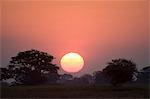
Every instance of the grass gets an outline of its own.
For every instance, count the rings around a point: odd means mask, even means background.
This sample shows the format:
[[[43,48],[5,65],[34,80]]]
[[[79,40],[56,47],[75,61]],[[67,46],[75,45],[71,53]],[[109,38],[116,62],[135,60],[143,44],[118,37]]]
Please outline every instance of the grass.
[[[42,85],[40,86],[21,86],[3,87],[1,89],[1,97],[4,98],[132,98],[130,99],[139,98],[149,98],[149,91],[148,87],[144,86],[132,85],[127,85],[120,87],[115,87],[107,85],[93,86],[72,86],[52,85]]]

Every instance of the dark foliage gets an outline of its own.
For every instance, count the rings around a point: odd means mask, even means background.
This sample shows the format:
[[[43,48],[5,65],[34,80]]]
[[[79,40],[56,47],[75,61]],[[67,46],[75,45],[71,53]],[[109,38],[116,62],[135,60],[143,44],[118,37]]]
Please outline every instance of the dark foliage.
[[[60,68],[53,64],[52,63],[52,59],[53,61],[54,57],[44,52],[38,51],[33,49],[28,51],[20,52],[16,55],[18,56],[12,57],[12,58],[8,67],[8,69],[1,68],[1,78],[3,79],[14,78],[15,80],[24,84],[38,84],[43,82],[46,81],[46,77],[45,74],[58,74],[57,71]]]
[[[93,82],[93,76],[89,74],[84,74],[84,75],[80,77],[81,84],[82,83],[86,85],[92,84]]]
[[[119,84],[126,83],[124,82],[131,81],[133,77],[133,76],[137,70],[136,69],[136,64],[129,60],[123,59],[114,59],[116,60],[112,60],[112,62],[109,62],[106,68],[103,69],[103,72],[105,76],[109,79],[111,83],[115,86]]]
[[[94,79],[94,83],[97,85],[101,84],[105,84],[109,82],[108,79],[107,80],[103,72],[101,71],[97,71],[93,73]]]
[[[149,82],[150,78],[150,66],[146,66],[148,67],[145,67],[138,73],[136,82],[139,83],[149,84],[150,80]]]
[[[10,78],[13,77],[10,72],[9,69],[5,68],[0,68],[0,76],[1,74],[0,80],[4,80],[3,79],[5,80]]]
[[[74,77],[70,74],[64,74],[60,75],[60,78],[58,79],[63,80],[72,80],[73,78]]]

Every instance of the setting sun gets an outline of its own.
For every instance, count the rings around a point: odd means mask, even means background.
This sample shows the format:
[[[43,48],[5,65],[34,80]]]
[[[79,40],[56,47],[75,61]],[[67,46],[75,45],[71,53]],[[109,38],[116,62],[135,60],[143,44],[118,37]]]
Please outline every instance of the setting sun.
[[[77,72],[81,70],[83,68],[84,62],[83,58],[78,54],[76,53],[71,53],[73,52],[69,53],[65,55],[61,58],[61,67],[62,67],[64,71],[69,72]]]

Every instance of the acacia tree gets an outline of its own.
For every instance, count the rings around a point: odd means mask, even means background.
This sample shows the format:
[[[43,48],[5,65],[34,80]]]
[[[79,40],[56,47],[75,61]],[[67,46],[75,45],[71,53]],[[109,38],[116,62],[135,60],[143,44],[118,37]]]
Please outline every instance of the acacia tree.
[[[14,78],[15,80],[24,84],[36,84],[44,82],[46,79],[45,73],[46,74],[58,74],[57,71],[60,68],[58,67],[54,64],[52,64],[52,60],[55,58],[51,55],[47,54],[47,53],[32,49],[30,50],[22,52],[20,52],[16,55],[18,56],[12,57],[12,58],[10,62],[10,65],[8,67],[9,73],[7,73],[11,75],[11,78]],[[4,73],[3,73],[1,74],[6,74]],[[54,80],[53,78],[52,80]]]
[[[129,60],[123,59],[117,59],[113,60],[107,64],[106,68],[103,69],[103,72],[104,74],[115,87],[116,85],[124,83],[128,81],[132,80],[133,76],[137,70],[136,68],[136,64]]]

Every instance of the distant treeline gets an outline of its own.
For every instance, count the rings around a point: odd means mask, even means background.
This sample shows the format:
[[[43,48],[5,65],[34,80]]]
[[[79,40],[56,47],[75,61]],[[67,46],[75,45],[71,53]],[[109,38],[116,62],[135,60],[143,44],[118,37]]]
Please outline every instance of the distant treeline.
[[[83,85],[102,84],[111,84],[115,86],[122,85],[120,84],[127,83],[141,83],[147,84],[149,83],[150,67],[150,66],[145,66],[142,70],[138,71],[136,67],[136,64],[130,60],[124,59],[122,58],[114,59],[110,62],[107,63],[105,68],[101,71],[95,71],[92,75],[88,74],[86,74],[80,77],[74,77],[70,74],[58,74],[59,68],[57,65],[52,63],[52,61],[54,58],[54,56],[50,55],[47,53],[43,52],[33,49],[25,51],[21,52],[20,52],[14,57],[12,57],[10,62],[9,65],[5,68],[0,68],[1,81],[1,85],[4,86],[25,85],[30,85],[49,84],[54,84],[73,85]]]

